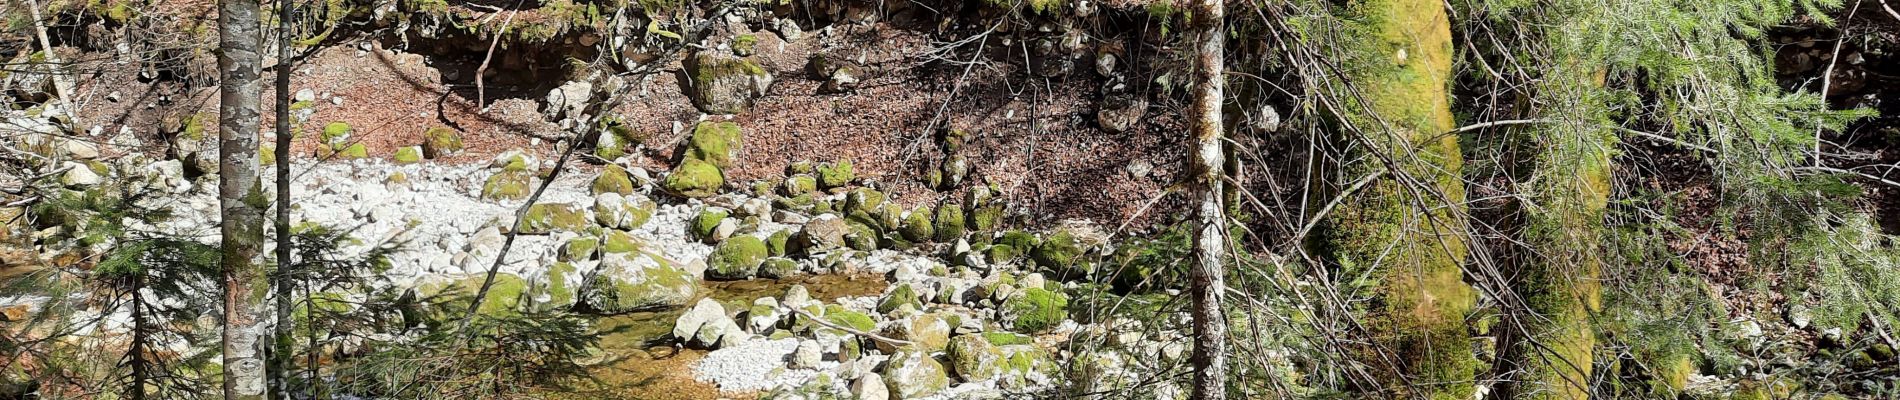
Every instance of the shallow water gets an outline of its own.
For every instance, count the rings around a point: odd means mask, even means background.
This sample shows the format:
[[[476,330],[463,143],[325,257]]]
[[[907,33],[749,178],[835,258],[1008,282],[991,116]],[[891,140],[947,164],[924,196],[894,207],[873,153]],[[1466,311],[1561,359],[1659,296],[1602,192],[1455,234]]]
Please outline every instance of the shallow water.
[[[612,356],[613,360],[592,368],[592,377],[600,382],[579,382],[572,392],[552,394],[551,399],[650,399],[654,400],[728,398],[749,398],[720,393],[716,387],[692,379],[692,365],[705,356],[706,351],[686,348],[677,349],[667,340],[675,321],[685,308],[671,310],[633,313],[596,319],[597,329],[603,333],[600,344],[602,353]],[[871,274],[823,274],[776,280],[753,280],[705,283],[700,298],[710,297],[723,304],[729,312],[749,308],[752,301],[762,297],[780,297],[794,284],[804,284],[814,300],[831,302],[841,297],[870,296],[880,294],[887,285],[883,276]]]

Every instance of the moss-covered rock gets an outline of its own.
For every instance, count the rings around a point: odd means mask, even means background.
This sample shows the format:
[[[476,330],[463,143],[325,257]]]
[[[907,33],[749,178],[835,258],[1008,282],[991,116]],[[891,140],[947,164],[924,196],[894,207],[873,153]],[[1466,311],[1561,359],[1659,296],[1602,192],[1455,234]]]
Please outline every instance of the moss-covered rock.
[[[705,207],[693,218],[689,226],[689,233],[695,238],[706,240],[712,237],[720,224],[730,217],[730,211],[722,208],[710,207]]]
[[[780,257],[770,257],[763,262],[758,273],[761,278],[778,279],[787,278],[796,275],[799,270],[797,262],[788,258]]]
[[[1005,207],[1001,204],[987,204],[973,209],[968,215],[968,225],[969,229],[975,232],[991,232],[1000,227],[1002,221],[1004,217]]]
[[[609,116],[602,118],[600,122],[601,127],[599,135],[594,145],[594,155],[605,160],[615,160],[626,155],[633,150],[645,140],[645,135],[636,132],[618,118]]]
[[[1004,355],[1000,347],[986,340],[980,335],[963,335],[950,339],[947,349],[947,354],[953,372],[965,382],[977,382],[994,378],[1002,372],[1004,359]]]
[[[938,242],[948,243],[954,242],[965,234],[965,220],[962,207],[956,203],[945,202],[938,207],[935,215],[934,236]]]
[[[1066,295],[1039,287],[1024,288],[1022,293],[1006,300],[999,311],[1002,320],[1016,332],[1039,333],[1052,329],[1068,318],[1068,299]]]
[[[848,192],[845,198],[844,211],[848,214],[861,212],[875,218],[887,200],[887,196],[882,192],[869,188],[859,187]]]
[[[438,126],[427,129],[423,134],[422,147],[423,154],[427,157],[433,159],[455,154],[463,150],[463,142],[461,136],[454,130],[447,127]]]
[[[684,64],[689,80],[688,94],[697,109],[710,114],[735,114],[743,111],[751,105],[753,99],[764,94],[771,84],[772,76],[764,67],[748,59],[728,56],[712,51],[700,51],[688,58]]]
[[[588,236],[581,236],[570,239],[562,245],[561,250],[558,254],[557,259],[564,262],[575,261],[583,261],[593,259],[600,247],[600,239]]]
[[[763,241],[753,235],[738,235],[718,245],[707,259],[707,277],[711,279],[749,279],[755,274],[766,257],[767,252]]]
[[[559,262],[549,267],[545,277],[536,281],[531,288],[528,298],[533,301],[533,308],[537,310],[566,310],[575,305],[579,298],[579,289],[584,277],[572,263],[566,262]]]
[[[1013,246],[1006,244],[994,244],[983,249],[984,260],[992,264],[1006,264],[1014,261],[1021,257],[1021,251]]]
[[[608,165],[593,180],[591,186],[591,193],[596,194],[611,192],[624,195],[633,193],[636,187],[628,173],[623,167],[616,165]]]
[[[919,296],[909,283],[902,283],[881,298],[875,310],[882,314],[888,314],[901,308],[906,305],[910,305],[913,309],[922,310],[923,306]]]
[[[1038,266],[1054,271],[1065,273],[1079,273],[1083,276],[1092,271],[1081,260],[1085,249],[1074,235],[1066,231],[1057,231],[1049,236],[1030,253],[1032,257]]]
[[[623,253],[631,253],[643,250],[645,246],[643,242],[638,239],[628,232],[619,230],[607,230],[600,235],[600,253],[605,254],[612,253],[616,254]]]
[[[821,165],[817,167],[819,177],[818,182],[821,188],[828,189],[844,187],[850,183],[855,177],[853,169],[853,165],[850,160],[841,160],[832,164]]]
[[[368,148],[362,143],[349,143],[328,156],[333,159],[346,160],[363,159],[368,157]]]
[[[944,351],[950,341],[951,331],[954,327],[945,316],[937,313],[927,313],[912,316],[898,321],[890,325],[886,332],[888,337],[909,341],[918,348],[930,352],[939,352]],[[894,351],[895,347],[888,343],[878,342],[880,349],[886,351]]]
[[[688,140],[685,158],[704,161],[722,169],[732,168],[743,139],[743,133],[738,124],[728,121],[704,121],[697,124]]]
[[[347,146],[353,132],[352,126],[345,122],[337,121],[326,124],[323,128],[319,138],[324,146],[334,150],[340,150]]]
[[[782,193],[786,196],[793,196],[806,195],[817,190],[817,179],[809,175],[800,174],[787,177],[782,184]]]
[[[867,333],[875,331],[876,323],[870,316],[860,312],[852,311],[841,306],[833,304],[824,306],[822,317],[826,322],[861,332]]]
[[[584,207],[563,203],[540,203],[529,207],[528,212],[517,225],[517,234],[536,235],[547,234],[557,230],[576,232],[580,232],[591,225],[592,221]]]
[[[476,274],[453,280],[442,280],[425,283],[416,289],[422,298],[436,300],[437,312],[465,311],[467,306],[486,279],[486,274]],[[521,312],[522,299],[528,288],[526,281],[516,275],[509,273],[497,273],[491,286],[485,294],[481,305],[477,308],[477,312],[487,315],[507,315]]]
[[[423,159],[420,146],[406,146],[398,149],[393,156],[393,159],[396,164],[402,165],[418,163]]]
[[[533,190],[530,186],[535,178],[532,174],[524,171],[501,171],[489,178],[483,186],[482,198],[490,200],[519,200],[526,199]]]
[[[904,219],[899,232],[904,239],[911,242],[928,242],[935,239],[935,230],[932,210],[927,207],[920,207],[911,211]]]
[[[683,268],[673,264],[660,257],[640,252],[630,253],[608,253],[603,255],[599,269],[591,283],[583,293],[583,301],[594,309],[606,313],[617,313],[668,308],[681,306],[693,298],[700,280]]]
[[[908,399],[924,397],[936,394],[949,386],[949,379],[944,367],[927,352],[921,349],[908,348],[896,352],[886,361],[883,376],[886,385],[895,398]]]
[[[809,253],[818,253],[845,247],[847,245],[846,238],[851,232],[850,228],[847,222],[833,215],[826,214],[818,216],[805,224],[795,238],[799,247]]]
[[[666,176],[662,186],[669,192],[688,197],[701,198],[716,195],[720,187],[724,185],[724,179],[723,172],[715,165],[696,159],[687,159]]]
[[[597,223],[604,227],[621,230],[632,230],[643,226],[651,217],[656,210],[657,204],[643,195],[633,194],[624,196],[611,192],[606,192],[596,195],[593,210]]]
[[[845,237],[845,241],[848,247],[854,250],[863,251],[872,251],[877,249],[882,235],[874,228],[866,224],[855,221],[847,221],[849,232]]]
[[[791,250],[789,247],[792,236],[791,230],[787,229],[777,231],[767,237],[765,241],[769,255],[776,257],[786,256]]]

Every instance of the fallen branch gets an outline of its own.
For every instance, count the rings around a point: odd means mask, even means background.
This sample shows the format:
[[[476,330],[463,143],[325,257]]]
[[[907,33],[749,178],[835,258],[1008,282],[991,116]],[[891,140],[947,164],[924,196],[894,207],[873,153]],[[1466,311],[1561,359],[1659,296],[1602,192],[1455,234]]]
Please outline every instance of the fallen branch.
[[[512,20],[518,12],[509,12],[500,29],[497,30],[488,47],[482,63],[478,67],[475,73],[475,81],[478,91],[478,97],[477,108],[485,113],[486,109],[485,96],[484,76],[489,65],[495,50],[499,42],[512,24]],[[520,7],[521,2],[518,0],[516,4],[516,8]]]

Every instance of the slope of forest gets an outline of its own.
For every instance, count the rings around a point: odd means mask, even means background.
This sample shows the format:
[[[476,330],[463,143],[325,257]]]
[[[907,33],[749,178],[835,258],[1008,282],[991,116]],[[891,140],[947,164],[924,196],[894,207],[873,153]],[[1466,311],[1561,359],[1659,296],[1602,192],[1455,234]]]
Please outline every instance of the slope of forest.
[[[1881,0],[1312,0],[906,1],[333,0],[258,4],[253,0],[9,0],[0,8],[0,398],[988,399],[992,398],[1869,399],[1900,398],[1900,175],[1900,10]]]

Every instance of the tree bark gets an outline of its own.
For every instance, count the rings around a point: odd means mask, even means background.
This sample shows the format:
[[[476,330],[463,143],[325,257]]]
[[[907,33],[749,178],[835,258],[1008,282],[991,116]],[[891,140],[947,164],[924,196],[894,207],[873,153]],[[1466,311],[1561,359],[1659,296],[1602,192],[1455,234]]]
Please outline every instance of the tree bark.
[[[1194,193],[1198,196],[1194,262],[1189,271],[1195,341],[1192,358],[1195,370],[1192,392],[1193,399],[1203,400],[1223,399],[1225,394],[1226,362],[1226,320],[1220,304],[1225,291],[1223,259],[1226,253],[1226,222],[1222,173],[1225,169],[1226,154],[1224,150],[1222,114],[1224,83],[1223,71],[1224,53],[1223,0],[1198,0],[1191,21],[1196,42],[1193,76],[1197,88],[1191,106],[1192,128],[1196,148],[1193,152]]]
[[[289,151],[291,134],[289,109],[291,102],[290,74],[294,64],[291,48],[293,43],[290,26],[292,3],[288,0],[278,0],[277,47],[277,63],[275,71],[275,123],[276,133],[274,150],[276,199],[274,212],[276,274],[272,285],[275,304],[274,346],[271,352],[268,375],[272,399],[290,400],[291,396],[289,380],[294,362],[294,342],[291,319],[294,278],[291,268],[290,201]]]
[[[261,92],[259,8],[258,0],[219,0],[219,7],[219,94],[220,207],[221,261],[224,293],[223,368],[223,395],[228,400],[264,399],[266,387],[262,317],[270,311],[264,300],[268,290],[268,277],[261,269],[261,253],[263,241],[264,209],[270,205],[263,193],[257,172],[258,162],[259,104]]]
[[[1371,367],[1374,388],[1384,398],[1472,398],[1475,392],[1474,377],[1479,368],[1464,321],[1476,301],[1473,289],[1463,281],[1462,271],[1467,255],[1464,215],[1465,191],[1461,177],[1462,159],[1456,135],[1444,134],[1454,128],[1447,87],[1452,68],[1451,36],[1445,3],[1435,0],[1356,0],[1349,10],[1349,33],[1362,36],[1348,52],[1366,55],[1363,65],[1345,71],[1344,81],[1354,86],[1334,96],[1340,104],[1346,138],[1355,154],[1342,159],[1362,161],[1343,166],[1342,182],[1354,182],[1369,176],[1381,176],[1345,199],[1327,219],[1318,244],[1321,252],[1341,270],[1333,276],[1372,279],[1371,288],[1340,281],[1340,287],[1359,291],[1350,295],[1370,299],[1362,317],[1368,338],[1363,346],[1352,350],[1353,356]]]

